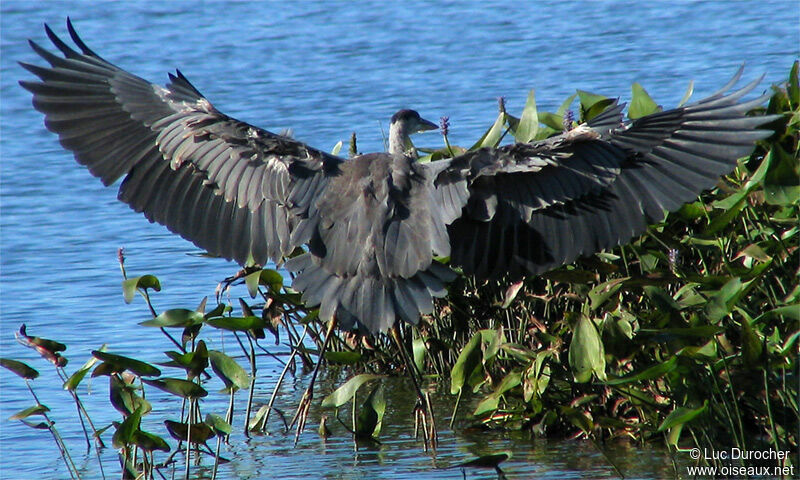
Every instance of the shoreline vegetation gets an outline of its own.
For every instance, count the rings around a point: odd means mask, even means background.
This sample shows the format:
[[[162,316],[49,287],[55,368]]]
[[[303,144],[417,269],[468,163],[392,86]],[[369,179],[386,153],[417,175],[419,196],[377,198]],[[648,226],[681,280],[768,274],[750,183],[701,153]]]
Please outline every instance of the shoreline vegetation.
[[[493,281],[480,283],[462,274],[449,286],[449,293],[417,326],[403,325],[401,340],[423,380],[450,394],[452,416],[436,419],[439,427],[447,424],[501,430],[523,430],[542,437],[587,438],[603,453],[604,443],[618,438],[634,444],[661,444],[673,457],[690,449],[793,452],[780,458],[763,458],[763,466],[798,466],[800,315],[800,164],[797,159],[800,130],[800,88],[796,61],[785,84],[772,87],[770,103],[752,114],[779,114],[783,117],[765,126],[776,130],[711,191],[669,215],[631,243],[519,282]],[[321,436],[332,435],[331,418],[338,420],[335,435],[350,435],[361,441],[379,441],[387,403],[383,378],[405,374],[397,344],[387,336],[367,337],[339,330],[326,340],[326,326],[312,309],[306,309],[278,270],[249,267],[220,286],[218,301],[230,285],[244,282],[251,298],[161,311],[150,300],[162,289],[156,275],[128,276],[120,250],[124,299],[129,303],[140,294],[151,315],[141,332],[166,334],[173,348],[157,359],[136,359],[115,354],[101,346],[79,370],[67,371],[64,344],[33,335],[22,325],[16,338],[51,362],[76,406],[88,447],[93,444],[103,477],[155,478],[161,469],[184,469],[185,478],[196,461],[219,468],[222,444],[236,428],[248,436],[263,432],[276,409],[276,395],[285,376],[312,370],[324,341],[330,343],[323,357],[328,369],[341,377],[338,388],[320,393],[312,400],[331,414],[313,419]],[[613,100],[579,90],[554,113],[537,111],[532,91],[520,117],[507,113],[501,100],[497,119],[471,148],[498,144],[509,136],[543,139],[602,112]],[[82,477],[65,443],[35,392],[36,369],[15,360],[1,359],[0,363],[27,383],[34,404],[9,418],[50,433],[72,478]],[[96,426],[82,403],[79,386],[87,375],[108,377],[110,406],[121,414],[117,423]],[[263,405],[253,400],[259,358],[271,354],[260,344],[275,341],[290,346],[290,355],[278,360],[284,367],[269,403]],[[155,388],[174,395],[171,413],[157,433],[141,430],[141,418],[154,410],[145,392]],[[202,405],[210,379],[221,380],[230,399],[228,413],[207,413]],[[639,84],[633,84],[629,113],[633,119],[660,109]],[[204,338],[222,331],[242,351],[234,356],[209,348]],[[459,466],[499,467],[509,454],[494,452]],[[443,148],[427,152],[421,161],[449,157],[466,149],[449,143],[445,132]],[[110,447],[120,451],[120,466],[102,466],[101,449]],[[416,427],[435,435],[437,426],[423,416]],[[702,457],[696,465],[723,466],[723,459]],[[356,152],[354,136],[349,149]]]

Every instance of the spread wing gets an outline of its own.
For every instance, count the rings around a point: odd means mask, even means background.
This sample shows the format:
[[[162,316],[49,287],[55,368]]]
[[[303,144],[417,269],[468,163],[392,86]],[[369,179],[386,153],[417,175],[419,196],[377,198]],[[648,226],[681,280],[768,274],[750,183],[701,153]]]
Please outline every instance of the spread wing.
[[[40,81],[21,81],[21,85],[33,93],[33,106],[44,114],[46,127],[58,135],[63,146],[74,153],[76,159],[107,186],[124,177],[118,197],[153,222],[160,223],[213,254],[244,263],[251,260],[264,265],[269,257],[277,261],[294,247],[290,240],[295,220],[285,205],[291,180],[288,169],[292,162],[314,158],[332,163],[342,161],[295,140],[266,131],[229,117],[215,109],[178,71],[164,88],[150,83],[119,68],[101,58],[83,43],[68,20],[68,32],[79,51],[70,47],[45,26],[49,38],[62,55],[53,54],[31,41],[30,46],[51,65],[44,67],[23,63],[23,67],[39,77]]]
[[[622,123],[621,106],[614,105],[592,122],[575,130],[541,142],[509,145],[495,149],[483,149],[452,159],[448,165],[431,166],[441,171],[436,177],[437,194],[453,222],[448,226],[452,251],[451,262],[480,278],[494,278],[508,273],[513,277],[543,272],[590,254],[619,245],[644,232],[647,225],[661,219],[665,211],[673,211],[715,185],[720,176],[734,170],[737,159],[751,153],[755,141],[771,135],[771,131],[757,129],[775,117],[747,117],[746,113],[766,100],[768,95],[744,102],[739,101],[759,83],[759,79],[737,91],[725,94],[741,76],[741,68],[732,81],[711,97],[690,105],[645,116],[628,123]]]

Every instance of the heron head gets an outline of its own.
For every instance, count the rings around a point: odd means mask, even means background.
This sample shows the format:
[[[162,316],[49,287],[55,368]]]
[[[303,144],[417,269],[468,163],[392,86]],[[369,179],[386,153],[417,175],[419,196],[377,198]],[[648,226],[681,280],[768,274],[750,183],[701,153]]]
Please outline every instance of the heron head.
[[[421,117],[417,111],[409,109],[401,109],[392,116],[390,125],[399,127],[404,133],[408,135],[421,132],[438,129],[438,125]]]

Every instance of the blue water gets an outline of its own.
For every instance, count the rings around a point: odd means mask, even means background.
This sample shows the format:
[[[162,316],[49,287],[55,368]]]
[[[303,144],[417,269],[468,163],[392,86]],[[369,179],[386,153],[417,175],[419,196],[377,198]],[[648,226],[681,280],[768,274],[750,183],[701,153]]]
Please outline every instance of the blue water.
[[[784,79],[800,45],[800,1],[720,2],[465,2],[442,5],[432,2],[235,2],[4,2],[0,4],[1,77],[0,130],[0,346],[2,356],[27,361],[44,373],[33,383],[89,479],[99,477],[96,459],[84,451],[74,412],[52,371],[33,352],[15,343],[12,333],[24,322],[32,334],[56,339],[69,345],[70,373],[87,359],[91,350],[108,341],[112,351],[158,362],[169,345],[136,323],[149,316],[141,300],[127,306],[122,299],[116,249],[126,247],[129,274],[155,273],[165,289],[154,298],[157,308],[192,307],[237,269],[225,261],[199,258],[195,247],[132,212],[74,162],[45,128],[17,81],[31,77],[16,61],[42,63],[25,44],[28,37],[46,45],[42,22],[63,33],[65,16],[70,15],[86,42],[107,59],[150,80],[164,83],[166,72],[178,67],[221,111],[276,132],[290,127],[296,137],[327,151],[356,130],[361,151],[383,150],[381,128],[396,109],[413,107],[430,120],[449,115],[453,143],[470,145],[496,117],[496,99],[503,95],[511,112],[519,112],[529,89],[535,88],[540,108],[554,110],[576,87],[627,99],[631,82],[640,81],[660,104],[674,106],[682,97],[689,81],[695,79],[696,98],[716,90],[745,62],[747,78],[766,73],[766,84]],[[588,443],[534,441],[524,435],[482,434],[477,436],[442,428],[442,445],[435,459],[425,454],[409,434],[407,403],[390,401],[396,419],[383,435],[384,444],[356,451],[345,433],[322,443],[311,425],[296,449],[274,424],[273,435],[248,440],[236,435],[222,453],[235,461],[221,468],[223,478],[409,478],[461,478],[461,471],[435,469],[488,451],[511,450],[515,456],[505,464],[510,479],[537,476],[568,478],[614,476],[605,458]],[[4,370],[0,374],[0,478],[64,478],[67,474],[48,435],[4,419],[33,402],[23,384]],[[662,476],[671,472],[669,457],[658,449],[610,446],[622,468],[634,477]],[[107,407],[107,384],[99,379],[81,392],[97,423],[104,426],[117,415]],[[271,390],[280,365],[263,361],[257,394],[263,399]],[[291,409],[305,383],[301,376],[283,387],[280,408]],[[226,399],[213,393],[204,404],[205,411],[224,412]],[[106,473],[118,471],[112,448],[104,453]],[[434,134],[417,142],[437,146],[441,140]],[[469,478],[495,474],[468,471]],[[147,427],[162,434],[158,423]],[[198,479],[211,473],[197,469]]]

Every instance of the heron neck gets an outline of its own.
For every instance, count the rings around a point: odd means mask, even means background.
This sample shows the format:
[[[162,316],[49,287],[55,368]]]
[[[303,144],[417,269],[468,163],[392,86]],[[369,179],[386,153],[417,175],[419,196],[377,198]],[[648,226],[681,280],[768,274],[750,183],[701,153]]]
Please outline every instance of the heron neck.
[[[395,122],[390,125],[389,138],[389,153],[394,154],[410,155],[416,157],[416,150],[413,145],[409,136],[406,132],[402,122]]]

